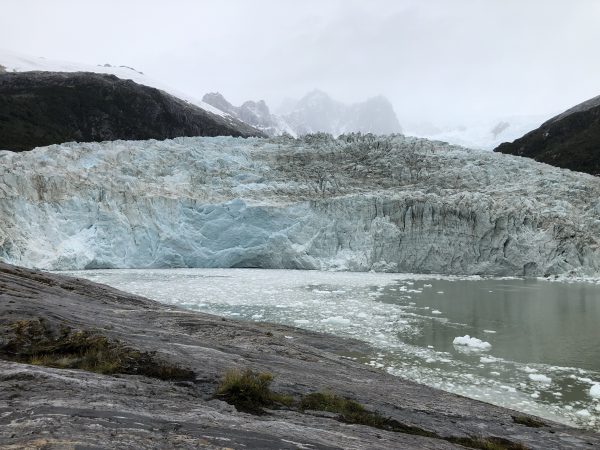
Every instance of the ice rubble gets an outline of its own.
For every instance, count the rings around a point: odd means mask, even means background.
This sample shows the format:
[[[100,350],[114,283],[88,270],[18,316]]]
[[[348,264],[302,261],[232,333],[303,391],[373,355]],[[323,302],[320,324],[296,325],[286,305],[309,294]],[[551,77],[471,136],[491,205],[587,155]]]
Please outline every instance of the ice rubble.
[[[516,157],[472,150],[404,136],[376,138],[352,135],[334,141],[324,136],[308,136],[302,139],[181,138],[164,141],[124,141],[55,145],[21,153],[0,152],[0,257],[9,263],[48,269],[180,267],[248,267],[462,274],[529,275],[563,274],[592,275],[600,274],[600,179]]]
[[[533,381],[534,381],[546,384],[551,383],[552,379],[549,377],[543,374],[532,373],[527,376]]]
[[[454,337],[453,344],[457,346],[464,346],[476,350],[488,350],[491,348],[491,344],[487,342],[474,337],[468,335],[464,335],[466,336]]]

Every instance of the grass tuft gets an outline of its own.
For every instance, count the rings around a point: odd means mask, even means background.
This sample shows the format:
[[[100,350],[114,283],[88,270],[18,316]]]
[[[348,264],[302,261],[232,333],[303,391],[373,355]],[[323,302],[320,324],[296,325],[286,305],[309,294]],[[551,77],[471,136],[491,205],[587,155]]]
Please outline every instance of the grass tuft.
[[[42,319],[14,321],[8,328],[11,336],[0,348],[0,356],[10,360],[35,365],[64,369],[79,369],[102,374],[132,374],[167,380],[193,380],[195,376],[193,371],[170,364],[157,358],[153,352],[143,352],[130,348],[115,340],[110,340],[104,336],[63,326],[57,334],[52,332]]]
[[[339,414],[338,420],[350,424],[357,424],[364,425],[385,430],[429,437],[437,437],[436,434],[421,428],[404,424],[396,420],[385,417],[377,413],[366,410],[363,405],[353,400],[338,396],[331,393],[313,393],[303,396],[300,402],[300,409],[303,411],[308,410],[325,411]]]
[[[445,440],[465,447],[483,450],[528,450],[528,447],[503,438],[491,436],[493,437],[464,437],[460,438],[454,437],[446,438]]]
[[[286,395],[275,393],[270,390],[270,385],[273,379],[273,374],[266,372],[255,372],[250,369],[240,370],[236,368],[227,372],[217,390],[216,397],[233,405],[240,411],[256,414],[264,414],[264,408],[279,405],[291,406],[294,402],[293,397]]]
[[[545,423],[530,416],[512,416],[513,422],[522,425],[529,427],[535,428],[539,428],[547,426]]]

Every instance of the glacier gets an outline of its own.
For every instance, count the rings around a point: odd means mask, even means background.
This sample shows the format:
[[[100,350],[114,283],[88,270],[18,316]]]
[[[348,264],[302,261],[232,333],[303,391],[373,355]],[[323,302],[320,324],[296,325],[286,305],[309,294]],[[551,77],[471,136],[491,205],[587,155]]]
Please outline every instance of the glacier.
[[[0,259],[15,265],[54,270],[70,270],[99,268],[244,267],[514,276],[538,276],[557,275],[597,276],[600,272],[600,179],[513,156],[473,150],[438,142],[402,136],[344,135],[337,139],[320,134],[298,138],[180,138],[163,141],[123,141],[53,145],[18,154],[0,150]]]

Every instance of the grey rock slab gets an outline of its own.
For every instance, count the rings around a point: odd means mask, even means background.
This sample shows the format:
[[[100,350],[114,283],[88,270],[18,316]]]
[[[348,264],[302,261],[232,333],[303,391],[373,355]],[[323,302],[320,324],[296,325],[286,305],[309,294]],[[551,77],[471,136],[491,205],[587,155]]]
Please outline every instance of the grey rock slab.
[[[438,449],[462,448],[445,440],[382,430],[366,426],[344,424],[325,413],[303,413],[288,409],[275,409],[258,416],[239,412],[232,406],[212,397],[224,371],[236,367],[270,372],[274,375],[273,390],[299,398],[302,394],[326,390],[354,399],[369,409],[408,425],[420,427],[443,437],[496,436],[522,443],[531,449],[592,448],[600,446],[600,435],[546,421],[548,426],[534,429],[515,424],[512,419],[516,412],[427,387],[379,371],[338,356],[335,352],[350,347],[357,351],[367,349],[359,342],[278,325],[247,323],[178,309],[84,280],[20,268],[0,263],[0,329],[5,337],[8,326],[17,320],[41,318],[52,328],[62,325],[97,332],[141,350],[154,351],[166,361],[193,369],[196,375],[194,382],[173,382],[132,375],[104,375],[78,370],[57,369],[0,360],[0,444],[5,448],[236,448],[335,448],[358,449],[409,448]]]

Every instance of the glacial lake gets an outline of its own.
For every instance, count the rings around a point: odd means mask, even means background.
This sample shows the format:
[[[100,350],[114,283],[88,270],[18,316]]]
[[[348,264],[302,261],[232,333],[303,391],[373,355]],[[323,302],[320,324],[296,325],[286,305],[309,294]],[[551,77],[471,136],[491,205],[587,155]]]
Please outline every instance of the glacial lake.
[[[149,269],[145,270],[97,270],[68,272],[74,275],[180,307],[245,320],[272,322],[359,339],[370,344],[374,351],[368,355],[344,355],[364,363],[430,386],[565,423],[600,430],[600,284],[588,282],[566,282],[512,278],[444,277],[422,275],[246,269]],[[458,345],[459,341],[472,345]]]

